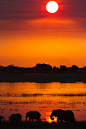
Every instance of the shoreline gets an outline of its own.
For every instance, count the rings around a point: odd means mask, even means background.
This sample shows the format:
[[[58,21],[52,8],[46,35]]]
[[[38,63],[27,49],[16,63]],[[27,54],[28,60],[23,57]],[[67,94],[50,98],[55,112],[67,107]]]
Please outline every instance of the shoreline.
[[[86,74],[81,73],[73,74],[39,74],[41,73],[37,74],[36,73],[26,74],[17,74],[19,73],[12,74],[8,74],[4,73],[6,74],[0,74],[0,82],[29,82],[44,83],[58,82],[63,83],[72,83],[81,82],[86,83]]]

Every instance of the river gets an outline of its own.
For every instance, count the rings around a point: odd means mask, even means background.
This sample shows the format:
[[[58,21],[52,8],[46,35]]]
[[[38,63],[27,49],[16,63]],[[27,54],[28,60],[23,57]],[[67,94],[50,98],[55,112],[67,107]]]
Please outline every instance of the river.
[[[74,112],[75,117],[76,121],[86,121],[86,83],[61,83],[57,82],[49,83],[32,83],[26,82],[24,83],[0,83],[0,115],[3,115],[5,118],[5,120],[8,120],[10,115],[13,113],[20,113],[22,116],[22,120],[25,121],[26,113],[26,112],[36,110],[34,111],[39,111],[41,114],[41,120],[43,121],[52,122],[50,119],[50,115],[52,111],[52,110],[56,109],[71,110]]]

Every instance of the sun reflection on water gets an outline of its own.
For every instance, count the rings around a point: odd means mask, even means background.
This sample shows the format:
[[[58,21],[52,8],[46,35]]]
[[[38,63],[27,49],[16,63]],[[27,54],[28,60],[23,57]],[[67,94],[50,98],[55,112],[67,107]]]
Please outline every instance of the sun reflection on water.
[[[56,123],[57,122],[57,118],[55,117],[54,116],[54,120],[51,120],[50,116],[46,116],[46,121],[49,123],[55,122]]]
[[[55,122],[56,124],[57,120],[57,117],[54,117],[54,120],[51,120],[50,116],[51,114],[51,112],[46,112],[46,122],[50,123]]]

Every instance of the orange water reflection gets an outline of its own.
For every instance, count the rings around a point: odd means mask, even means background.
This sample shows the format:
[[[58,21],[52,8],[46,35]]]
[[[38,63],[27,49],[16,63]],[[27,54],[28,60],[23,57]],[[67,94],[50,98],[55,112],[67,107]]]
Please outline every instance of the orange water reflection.
[[[56,117],[54,121],[51,121],[50,116],[52,110],[56,109],[71,110],[74,112],[75,118],[76,120],[81,121],[86,121],[86,84],[84,83],[0,83],[0,115],[3,115],[8,121],[9,116],[13,113],[20,113],[22,116],[22,120],[26,120],[25,119],[26,112],[33,110],[39,111],[41,113],[41,117],[42,121],[46,121],[50,123],[52,122],[56,122]],[[4,109],[2,113],[1,110],[1,109]]]

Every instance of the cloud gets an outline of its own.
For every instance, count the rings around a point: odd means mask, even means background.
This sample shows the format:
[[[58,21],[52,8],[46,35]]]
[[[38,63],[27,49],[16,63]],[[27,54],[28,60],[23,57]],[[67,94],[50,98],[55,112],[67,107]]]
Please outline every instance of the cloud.
[[[86,18],[86,1],[84,0],[68,0],[66,4],[66,8],[67,6],[66,11],[69,11],[65,13],[67,13],[67,15],[72,15],[69,17],[71,17],[75,18],[73,17],[78,18]]]
[[[3,19],[24,19],[22,20],[27,19],[35,19],[40,18],[49,17],[52,16],[48,14],[45,8],[45,6],[47,2],[47,0],[39,1],[41,0],[0,0],[0,17],[1,21]],[[86,18],[86,1],[84,0],[58,0],[59,7],[59,11],[54,16],[58,18]]]
[[[37,0],[33,1],[35,0],[30,1],[32,0],[20,0],[22,1],[18,0],[0,0],[0,13],[1,11],[0,15],[0,19],[33,19],[42,17],[41,13],[43,10],[41,9],[42,5],[41,6],[40,1]]]
[[[0,30],[3,31],[9,31],[26,30],[31,28],[31,32],[33,30],[32,27],[37,29],[40,30],[49,30],[49,31],[51,30],[49,29],[57,31],[59,26],[60,28],[60,32],[65,26],[67,31],[68,31],[67,28],[71,31],[71,28],[75,29],[76,27],[77,29],[79,31],[85,31],[86,34],[86,1],[84,0],[58,0],[59,8],[58,12],[55,14],[50,14],[46,11],[45,6],[47,2],[47,0],[42,0],[44,1],[38,0],[0,0],[0,23],[1,25]],[[49,24],[47,25],[47,23],[43,21],[42,25],[36,24],[36,21],[40,19],[49,18],[50,18],[52,17],[60,21],[61,25],[58,24],[60,23],[52,23],[52,25],[54,24],[55,26],[53,27]],[[63,25],[62,22],[66,23],[64,22],[69,20],[70,21],[74,21],[74,23],[73,24],[68,23]],[[30,21],[33,21],[33,19],[35,23],[32,25]],[[29,21],[27,25],[26,20],[28,20]],[[50,28],[47,29],[45,25]],[[79,28],[84,29],[82,30],[78,29]],[[59,20],[60,18],[61,20]],[[68,25],[70,24],[70,26]],[[50,25],[50,27],[48,26]]]

